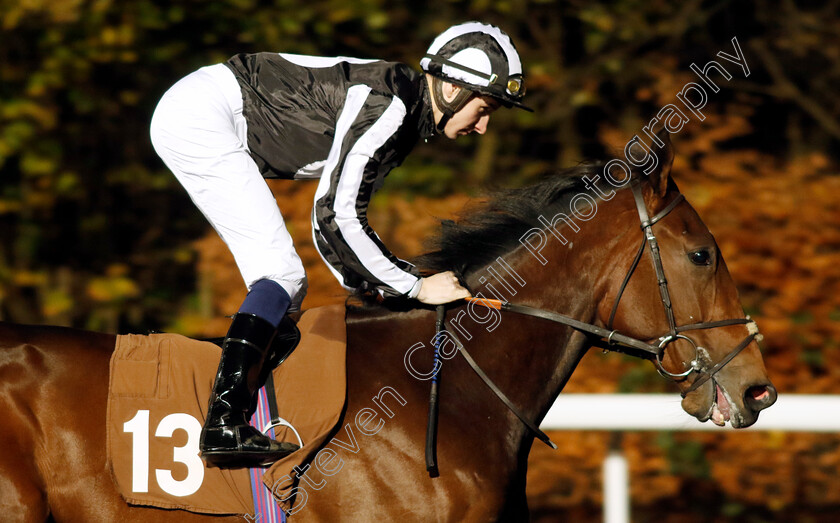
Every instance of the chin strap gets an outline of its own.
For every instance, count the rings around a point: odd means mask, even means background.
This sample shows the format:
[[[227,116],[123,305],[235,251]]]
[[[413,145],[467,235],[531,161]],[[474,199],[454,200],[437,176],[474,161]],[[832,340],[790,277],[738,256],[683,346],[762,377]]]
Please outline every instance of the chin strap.
[[[473,92],[461,86],[453,101],[447,101],[443,93],[443,85],[445,81],[436,77],[431,77],[432,87],[431,91],[435,103],[442,113],[441,119],[436,125],[436,130],[441,133],[452,116],[465,105],[473,94]]]

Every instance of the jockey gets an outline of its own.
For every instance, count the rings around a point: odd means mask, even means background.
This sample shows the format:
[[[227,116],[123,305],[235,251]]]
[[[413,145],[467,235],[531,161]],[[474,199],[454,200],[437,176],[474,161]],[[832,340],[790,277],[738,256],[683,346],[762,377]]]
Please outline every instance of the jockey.
[[[368,224],[366,213],[370,199],[391,169],[399,165],[417,142],[439,133],[451,139],[474,132],[484,134],[491,113],[501,105],[522,107],[523,81],[521,61],[509,37],[495,26],[472,22],[453,26],[437,37],[420,63],[424,75],[401,63],[340,57],[331,58],[275,53],[239,54],[222,64],[205,67],[183,78],[165,93],[154,113],[150,129],[153,147],[230,249],[249,291],[228,330],[199,444],[204,460],[214,467],[266,466],[298,448],[295,444],[270,439],[248,424],[248,412],[268,361],[278,362],[271,343],[296,329],[285,313],[298,309],[306,291],[306,274],[265,178],[319,179],[312,215],[314,243],[330,269],[346,289],[376,290],[384,295],[408,297],[427,304],[446,303],[470,296],[451,271],[421,278],[413,265],[394,256]]]

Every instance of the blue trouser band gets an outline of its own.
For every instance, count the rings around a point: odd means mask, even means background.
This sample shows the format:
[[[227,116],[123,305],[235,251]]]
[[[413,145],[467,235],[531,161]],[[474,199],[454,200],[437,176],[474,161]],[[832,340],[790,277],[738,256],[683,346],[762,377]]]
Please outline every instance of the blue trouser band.
[[[253,314],[269,322],[276,327],[280,322],[284,316],[289,306],[291,301],[290,297],[283,287],[276,282],[271,280],[263,279],[254,283],[242,304],[238,312]]]

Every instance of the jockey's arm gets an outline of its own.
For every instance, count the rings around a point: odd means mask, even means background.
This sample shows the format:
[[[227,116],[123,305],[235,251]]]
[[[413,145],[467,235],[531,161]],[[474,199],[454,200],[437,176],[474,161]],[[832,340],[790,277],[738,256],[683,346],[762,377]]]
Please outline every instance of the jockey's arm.
[[[400,138],[399,132],[405,116],[405,106],[399,98],[370,92],[362,86],[355,86],[350,92],[338,122],[335,140],[330,156],[336,159],[328,164],[315,195],[313,222],[317,247],[335,275],[346,288],[353,289],[367,281],[387,294],[416,298],[421,288],[420,274],[412,264],[394,256],[367,222],[367,210],[370,199],[386,173],[399,162],[396,152]]]
[[[405,107],[398,98],[365,92],[363,102],[348,102],[344,118],[354,105],[355,117],[341,140],[342,154],[329,173],[325,173],[315,197],[314,214],[316,238],[319,234],[327,245],[321,252],[345,287],[357,287],[363,280],[371,283],[388,294],[415,298],[427,304],[447,303],[470,295],[451,273],[441,273],[423,279],[412,264],[393,255],[370,226],[367,219],[369,201],[389,170],[396,165],[394,152],[400,139],[399,132],[405,113]]]

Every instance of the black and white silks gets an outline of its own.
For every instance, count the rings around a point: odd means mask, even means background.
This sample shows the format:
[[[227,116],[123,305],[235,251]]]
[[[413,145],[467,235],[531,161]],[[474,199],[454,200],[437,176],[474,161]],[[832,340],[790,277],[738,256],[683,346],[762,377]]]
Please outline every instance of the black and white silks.
[[[265,178],[321,178],[315,197],[313,212],[313,231],[317,248],[336,276],[347,288],[374,287],[388,294],[415,297],[419,289],[419,276],[413,265],[393,255],[369,225],[366,216],[369,201],[390,171],[401,163],[419,139],[433,135],[434,124],[429,95],[424,77],[405,65],[391,62],[267,53],[234,55],[226,64],[233,72],[241,86],[249,152]]]

